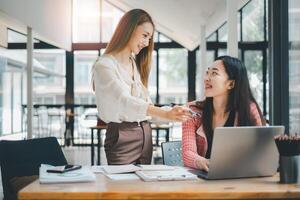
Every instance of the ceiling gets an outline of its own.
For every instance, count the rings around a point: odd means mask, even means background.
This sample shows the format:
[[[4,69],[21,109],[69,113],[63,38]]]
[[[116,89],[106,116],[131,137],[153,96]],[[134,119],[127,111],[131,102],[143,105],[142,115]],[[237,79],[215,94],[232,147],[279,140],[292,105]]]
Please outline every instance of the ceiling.
[[[200,43],[200,29],[201,25],[206,25],[206,36],[208,36],[224,23],[227,17],[226,6],[226,0],[156,0],[105,0],[124,11],[127,11],[136,8],[140,8],[146,10],[152,17],[158,31],[164,34],[185,47],[190,50],[194,50]],[[237,8],[239,9],[249,1],[247,0],[233,0],[237,2]]]
[[[149,12],[153,19],[157,30],[188,49],[193,51],[200,43],[200,29],[201,25],[206,25],[206,36],[208,36],[225,22],[227,17],[226,6],[226,1],[233,1],[237,3],[238,10],[250,0],[104,0],[124,11],[130,10],[134,8],[140,8]],[[36,38],[67,50],[71,50],[71,16],[72,0],[28,0],[24,1],[14,0],[0,0],[0,23],[19,32],[26,33],[26,26],[32,27]]]
[[[15,30],[24,34],[28,33],[27,32],[27,26],[32,28],[34,37],[40,40],[59,47],[67,50],[71,50],[72,41],[71,38],[72,6],[72,0],[27,0],[23,1],[17,0],[0,0],[0,23],[8,28]]]

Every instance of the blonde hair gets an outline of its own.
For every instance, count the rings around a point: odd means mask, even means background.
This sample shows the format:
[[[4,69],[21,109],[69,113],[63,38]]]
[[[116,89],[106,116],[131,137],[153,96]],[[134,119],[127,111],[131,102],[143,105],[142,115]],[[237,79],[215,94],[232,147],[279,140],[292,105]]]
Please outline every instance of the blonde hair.
[[[154,24],[150,15],[145,11],[141,9],[134,9],[129,11],[123,16],[118,24],[114,33],[108,45],[107,46],[104,54],[116,53],[124,49],[130,40],[133,33],[136,30],[137,26],[147,22],[151,23],[154,30]],[[151,39],[148,46],[142,49],[139,53],[135,58],[137,67],[141,77],[141,81],[147,89],[150,70],[151,68],[152,52],[154,48],[154,44],[153,39]]]

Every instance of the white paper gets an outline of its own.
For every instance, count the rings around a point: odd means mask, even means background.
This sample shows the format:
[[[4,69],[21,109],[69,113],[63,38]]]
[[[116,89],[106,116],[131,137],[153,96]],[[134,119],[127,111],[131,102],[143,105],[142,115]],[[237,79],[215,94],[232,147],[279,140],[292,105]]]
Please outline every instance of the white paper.
[[[173,166],[163,165],[140,165],[138,166],[142,169],[140,170],[147,171],[154,171],[152,170],[158,171],[162,171],[166,170],[170,171],[171,169],[171,171],[176,169],[177,168]]]
[[[177,169],[170,171],[165,170],[163,171],[137,171],[136,174],[145,181],[167,181],[186,180],[193,180],[197,179],[197,176],[189,172],[185,169],[181,168],[177,168]]]
[[[103,166],[103,169],[105,173],[110,174],[119,174],[133,172],[140,170],[140,167],[136,166],[132,164],[128,164],[130,165],[109,165]]]
[[[128,173],[124,174],[107,174],[106,176],[113,180],[138,180],[140,179],[136,174],[132,173]]]
[[[94,174],[89,167],[85,166],[84,166],[80,169],[63,173],[48,173],[47,170],[53,168],[53,166],[49,165],[42,164],[39,170],[39,179],[40,183],[59,183],[78,182],[89,182],[97,180]]]
[[[104,173],[103,166],[98,166],[100,165],[96,166],[91,166],[91,169],[93,173]]]

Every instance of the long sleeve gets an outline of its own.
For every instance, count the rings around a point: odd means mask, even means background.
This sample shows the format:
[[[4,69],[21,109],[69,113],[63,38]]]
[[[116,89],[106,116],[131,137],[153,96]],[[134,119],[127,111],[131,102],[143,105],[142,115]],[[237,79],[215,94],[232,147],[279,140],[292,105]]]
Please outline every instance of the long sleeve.
[[[188,120],[182,124],[182,151],[184,166],[195,168],[197,168],[196,161],[201,158],[197,151],[196,132],[198,128],[195,118],[191,118],[193,119]]]
[[[121,78],[117,71],[117,66],[111,59],[107,58],[102,58],[102,60],[98,61],[95,65],[93,69],[93,79],[95,87],[96,101],[97,106],[100,118],[107,122],[136,121],[140,121],[145,120],[147,110],[149,103],[142,99],[137,97],[131,96],[129,87]]]

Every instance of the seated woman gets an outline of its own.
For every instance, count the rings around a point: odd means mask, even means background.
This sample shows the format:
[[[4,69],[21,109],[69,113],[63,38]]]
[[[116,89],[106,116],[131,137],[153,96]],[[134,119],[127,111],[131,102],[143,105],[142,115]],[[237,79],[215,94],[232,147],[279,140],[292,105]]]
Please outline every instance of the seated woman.
[[[246,69],[242,62],[239,59],[228,56],[223,56],[216,59],[214,63],[207,70],[204,82],[205,84],[205,93],[206,99],[203,101],[196,101],[188,104],[191,110],[198,114],[192,118],[183,123],[182,128],[182,149],[183,161],[185,166],[208,171],[209,169],[209,161],[211,150],[213,136],[213,132],[216,127],[229,126],[258,126],[265,125],[265,122],[260,110],[251,92]]]

